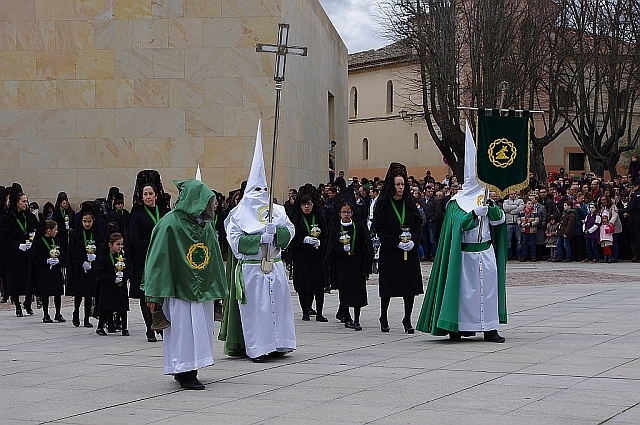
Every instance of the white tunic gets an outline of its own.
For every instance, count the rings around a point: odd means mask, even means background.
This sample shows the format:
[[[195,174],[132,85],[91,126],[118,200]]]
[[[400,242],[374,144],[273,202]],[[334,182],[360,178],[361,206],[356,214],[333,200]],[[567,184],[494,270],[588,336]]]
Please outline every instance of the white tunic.
[[[242,263],[242,272],[244,280],[246,299],[246,305],[238,301],[247,356],[253,358],[277,351],[288,352],[296,349],[296,341],[293,310],[290,290],[283,261],[274,261],[272,272],[265,274],[261,269],[261,264]],[[227,224],[227,236],[232,250],[239,260],[260,261],[262,257],[260,253],[253,255],[246,255],[238,252],[238,246],[240,238],[245,232],[231,219]],[[271,258],[278,258],[281,250],[272,246]],[[294,227],[288,219],[286,225],[291,235],[296,231]]]
[[[175,374],[199,369],[213,364],[213,353],[214,327],[213,323],[214,307],[213,301],[197,302],[171,298],[164,298],[163,311],[167,319],[171,322],[171,326],[163,330],[163,346],[164,374]]]
[[[458,320],[459,331],[482,331],[497,330],[499,326],[498,301],[498,279],[496,259],[492,244],[487,250],[479,252],[461,252],[460,289],[459,295]],[[481,230],[480,225],[469,231],[463,231],[461,243],[475,243],[491,241],[490,226],[501,224],[506,220],[503,212],[501,219],[497,221],[490,221],[486,216],[481,218],[483,222]],[[478,235],[482,229],[482,235],[480,241]]]

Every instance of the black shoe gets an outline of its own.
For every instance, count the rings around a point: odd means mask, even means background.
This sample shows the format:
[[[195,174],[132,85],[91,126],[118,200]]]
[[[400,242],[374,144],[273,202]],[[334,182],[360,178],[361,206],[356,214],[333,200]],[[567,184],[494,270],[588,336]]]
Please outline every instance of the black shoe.
[[[324,289],[324,293],[329,294],[331,294],[331,288],[328,287]]]
[[[283,357],[290,352],[280,351],[275,351],[268,354],[267,357],[275,358],[279,358]]]
[[[414,334],[415,330],[411,324],[410,321],[411,320],[403,319],[402,323],[404,328],[405,333],[412,334]]]
[[[107,336],[107,334],[103,328],[99,328],[96,330],[96,334],[100,335],[101,336]]]
[[[190,381],[181,383],[181,387],[184,389],[191,390],[203,390],[205,389],[205,385],[201,383],[198,379],[195,379]]]
[[[7,303],[8,300],[4,298],[2,298],[1,300],[0,298],[0,303],[3,303],[1,304]]]
[[[312,308],[310,308],[308,312],[309,315],[314,315],[314,316],[318,313]]]
[[[381,326],[381,332],[388,332],[390,331],[390,327],[388,323],[388,320],[381,318],[379,318],[379,319]]]
[[[344,323],[345,328],[354,329],[355,329],[355,324],[351,319],[347,319]]]
[[[321,322],[328,322],[328,318],[325,317],[321,315],[316,315],[316,321]]]
[[[61,314],[56,314],[54,318],[55,321],[61,323],[67,322]]]
[[[83,327],[84,326],[86,328],[92,328],[93,326],[93,324],[88,320],[90,319],[85,319]]]
[[[130,336],[130,334],[128,330],[127,329],[123,329],[122,332],[122,336]]]
[[[335,318],[341,322],[341,323],[345,323],[345,319],[344,315],[339,312],[337,312]]]
[[[50,316],[46,315],[48,316],[44,316],[42,320],[44,324],[45,323],[53,323],[53,321],[50,317]]]
[[[359,322],[354,322],[354,330],[357,331],[361,331],[362,329],[362,327]]]
[[[34,315],[34,311],[32,310],[30,306],[28,307],[25,306],[25,310],[28,315]]]
[[[80,323],[79,318],[79,313],[76,311],[74,311],[72,317],[72,323],[74,327],[79,327]]]
[[[266,356],[264,355],[263,355],[250,359],[255,363],[264,363],[266,358]]]
[[[109,328],[108,326],[107,332],[110,333],[116,333],[117,331],[118,330],[114,327],[115,328]]]
[[[503,343],[506,341],[504,337],[500,336],[497,331],[498,330],[490,330],[492,331],[484,332],[484,340],[490,342],[499,343]]]
[[[455,332],[451,332],[450,331],[449,336],[450,341],[461,341],[461,336],[459,333]]]
[[[148,331],[146,334],[148,342],[157,342],[157,339],[155,335],[154,331]]]
[[[303,314],[302,319],[302,321],[310,321],[310,317],[309,314]]]
[[[20,310],[16,310],[16,317],[23,317],[23,313],[21,309]]]

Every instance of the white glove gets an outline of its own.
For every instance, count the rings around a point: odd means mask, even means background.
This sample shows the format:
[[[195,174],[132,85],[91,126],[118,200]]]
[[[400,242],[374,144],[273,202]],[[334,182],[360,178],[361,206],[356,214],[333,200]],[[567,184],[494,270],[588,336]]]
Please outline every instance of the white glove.
[[[92,262],[96,260],[96,255],[94,254],[87,254],[87,261]]]
[[[26,252],[29,248],[30,247],[28,243],[22,243],[24,244],[19,244],[19,248],[21,251],[25,251]]]
[[[85,261],[86,262],[83,262],[82,266],[86,274],[92,267],[91,264],[89,262]]]
[[[350,246],[349,244],[347,245],[343,245],[345,253],[346,252],[350,251]]]
[[[120,277],[116,277],[115,279],[115,283],[117,284],[122,282],[123,279]]]
[[[122,271],[118,271],[117,273],[116,271],[116,275],[118,278],[122,278],[123,277],[123,273]]]
[[[473,212],[477,215],[475,216],[481,217],[486,216],[488,212],[488,206],[484,205],[482,205],[473,209]]]
[[[320,240],[317,238],[312,238],[312,245],[316,247],[319,247],[320,245]]]
[[[276,233],[276,228],[275,224],[271,223],[267,223],[266,225],[265,232],[267,234],[275,235]]]
[[[315,238],[309,237],[311,236],[307,236],[303,238],[303,243],[310,244],[310,245],[314,245],[313,240]]]
[[[265,233],[264,232],[261,236],[260,241],[261,244],[270,244],[273,242],[273,238],[274,238],[273,234]]]
[[[406,245],[407,247],[407,251],[408,251],[412,250],[415,245],[413,241],[411,240],[405,244],[408,244]]]
[[[397,247],[404,251],[408,251],[412,249],[414,245],[413,241],[408,241],[410,242],[400,242]]]
[[[25,244],[27,245],[27,249],[30,249],[32,246],[32,242],[30,241],[26,241]]]
[[[47,264],[51,266],[56,265],[59,263],[59,259],[57,258],[48,258],[47,260]]]

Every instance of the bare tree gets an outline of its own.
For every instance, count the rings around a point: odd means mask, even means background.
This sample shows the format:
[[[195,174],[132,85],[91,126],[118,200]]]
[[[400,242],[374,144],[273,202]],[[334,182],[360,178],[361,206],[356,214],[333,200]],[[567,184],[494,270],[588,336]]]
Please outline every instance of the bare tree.
[[[506,80],[511,86],[503,106],[519,109],[544,109],[547,113],[533,122],[545,131],[532,132],[533,169],[540,179],[545,175],[542,150],[568,127],[567,115],[559,113],[557,93],[567,57],[554,31],[562,8],[549,0],[399,0],[386,3],[384,9],[389,38],[406,43],[418,52],[419,78],[424,119],[434,141],[456,174],[462,175],[464,154],[464,135],[461,129],[461,114],[457,107],[463,103],[470,106],[496,107],[500,93],[499,83]]]

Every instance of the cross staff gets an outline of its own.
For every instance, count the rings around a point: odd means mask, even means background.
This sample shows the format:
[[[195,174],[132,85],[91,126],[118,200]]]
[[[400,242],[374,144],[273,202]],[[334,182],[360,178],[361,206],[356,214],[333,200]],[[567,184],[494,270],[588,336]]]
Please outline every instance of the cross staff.
[[[272,223],[273,209],[275,170],[278,131],[279,111],[279,107],[282,84],[285,78],[285,68],[286,58],[288,54],[303,56],[307,56],[307,47],[291,46],[287,46],[290,25],[286,23],[280,23],[279,28],[278,45],[257,43],[256,48],[256,52],[276,53],[276,58],[274,76],[276,84],[276,95],[275,112],[274,135],[273,139],[271,173],[269,187],[269,199],[268,222]]]

